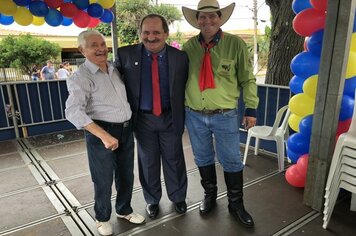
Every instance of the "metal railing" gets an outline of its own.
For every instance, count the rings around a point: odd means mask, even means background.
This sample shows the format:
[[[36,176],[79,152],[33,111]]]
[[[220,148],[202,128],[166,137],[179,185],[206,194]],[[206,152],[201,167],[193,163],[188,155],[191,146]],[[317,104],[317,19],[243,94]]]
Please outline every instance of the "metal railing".
[[[50,81],[21,81],[0,83],[0,141],[10,139],[20,138],[70,129],[74,129],[74,126],[67,121],[64,114],[65,104],[68,94],[65,80],[54,80]],[[257,112],[257,125],[273,125],[274,120],[279,108],[287,104],[291,95],[289,87],[269,85],[258,85],[258,95],[260,99],[260,103]],[[243,102],[239,102],[240,117],[242,117],[244,109]],[[246,133],[241,126],[241,142],[245,141]]]

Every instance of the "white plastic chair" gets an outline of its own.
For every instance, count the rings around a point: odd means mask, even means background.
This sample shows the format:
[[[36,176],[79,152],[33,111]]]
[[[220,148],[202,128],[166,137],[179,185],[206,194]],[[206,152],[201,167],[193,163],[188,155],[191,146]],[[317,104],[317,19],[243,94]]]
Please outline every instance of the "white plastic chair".
[[[325,198],[324,209],[323,228],[326,229],[330,220],[340,188],[343,188],[349,191],[353,194],[352,196],[351,205],[350,209],[356,209],[355,202],[356,204],[356,102],[354,105],[353,115],[349,130],[347,132],[340,135],[337,141],[331,163],[328,177],[325,190]]]
[[[259,139],[268,140],[272,140],[276,141],[277,148],[278,168],[280,172],[284,170],[284,161],[285,153],[284,148],[286,136],[286,132],[288,127],[288,119],[291,114],[289,109],[287,105],[279,109],[276,116],[273,126],[255,126],[249,129],[248,132],[243,161],[244,166],[246,163],[250,141],[252,137],[256,138],[254,155],[258,155],[259,145]],[[283,121],[281,123],[282,117]],[[283,117],[284,114],[284,119]]]

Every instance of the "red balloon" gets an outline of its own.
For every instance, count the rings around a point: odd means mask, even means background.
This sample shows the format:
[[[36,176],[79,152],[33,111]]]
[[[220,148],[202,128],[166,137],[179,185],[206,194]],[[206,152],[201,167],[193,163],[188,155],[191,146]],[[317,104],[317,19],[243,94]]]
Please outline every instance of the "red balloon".
[[[88,26],[86,27],[90,28],[94,28],[100,23],[100,19],[98,18],[91,17],[90,20],[90,22]]]
[[[327,9],[327,0],[310,0],[311,5],[316,9],[322,11],[326,11]]]
[[[352,118],[342,121],[339,121],[338,123],[337,132],[336,130],[336,135],[339,136],[339,135],[348,131],[351,124]]]
[[[63,4],[62,4],[60,8],[60,12],[61,12],[63,16],[70,18],[72,18],[77,14],[78,10],[77,6],[75,4],[71,3],[65,3]]]
[[[63,3],[63,0],[44,0],[44,1],[48,6],[52,8],[56,8],[60,7]]]
[[[313,8],[308,8],[298,13],[295,17],[293,21],[293,27],[296,33],[302,36],[309,36],[313,34],[315,32],[324,28],[325,26],[326,13],[322,11],[317,10]]]
[[[90,16],[85,12],[86,11],[78,10],[77,15],[73,17],[73,21],[75,25],[81,28],[85,28],[88,27],[88,26],[90,22]]]
[[[305,182],[306,178],[302,178],[304,177],[299,173],[296,165],[291,165],[287,170],[285,176],[286,179],[289,184],[295,187],[303,187],[305,186]]]
[[[297,170],[302,177],[306,178],[308,165],[308,161],[309,155],[307,154],[305,154],[301,156],[298,160],[296,166],[297,166]]]

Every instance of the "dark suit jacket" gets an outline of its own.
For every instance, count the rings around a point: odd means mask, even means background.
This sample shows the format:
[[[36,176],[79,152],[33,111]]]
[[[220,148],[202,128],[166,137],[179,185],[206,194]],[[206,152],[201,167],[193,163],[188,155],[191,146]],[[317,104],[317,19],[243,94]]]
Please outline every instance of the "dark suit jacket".
[[[166,45],[167,49],[169,78],[170,100],[173,122],[173,128],[177,134],[182,134],[184,130],[185,112],[184,107],[185,87],[188,75],[188,58],[186,53],[168,45]],[[137,121],[137,115],[139,107],[140,95],[142,55],[144,49],[143,43],[134,45],[125,46],[118,49],[118,53],[117,67],[125,84],[128,98],[133,114],[132,118],[135,131],[135,125]]]

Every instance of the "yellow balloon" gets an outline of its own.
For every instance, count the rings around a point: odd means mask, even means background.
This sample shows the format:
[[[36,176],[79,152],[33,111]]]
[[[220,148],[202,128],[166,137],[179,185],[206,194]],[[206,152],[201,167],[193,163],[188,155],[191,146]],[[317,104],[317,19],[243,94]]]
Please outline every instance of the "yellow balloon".
[[[45,22],[45,21],[44,17],[41,17],[33,16],[33,19],[32,24],[36,26],[40,26],[44,24]]]
[[[346,79],[352,78],[352,77],[356,76],[356,52],[355,52],[351,50],[349,53],[349,55],[346,71]]]
[[[310,76],[303,84],[303,90],[305,94],[314,99],[316,98],[316,94],[318,82],[318,75],[312,75],[314,76]]]
[[[288,125],[289,123],[290,128],[297,132],[299,132],[299,124],[304,117],[301,117],[292,113],[289,118],[288,121]]]
[[[350,50],[356,52],[356,33],[352,33],[351,42],[350,46]]]
[[[292,113],[293,113],[299,116],[304,117],[308,115],[313,114],[314,111],[315,99],[313,99],[307,95],[303,93],[301,93],[292,97],[289,102],[289,107]]]
[[[16,12],[14,16],[14,21],[18,24],[23,26],[27,26],[31,24],[33,20],[33,16],[29,10],[30,9],[28,9],[24,7],[19,7]]]
[[[17,5],[11,0],[2,0],[0,6],[0,13],[7,16],[12,16],[16,13],[17,9]]]
[[[98,1],[96,0],[89,0],[89,4],[96,3]]]
[[[114,3],[115,5],[115,0],[98,0],[97,3],[101,5],[103,8],[108,9],[112,7],[113,7]]]

